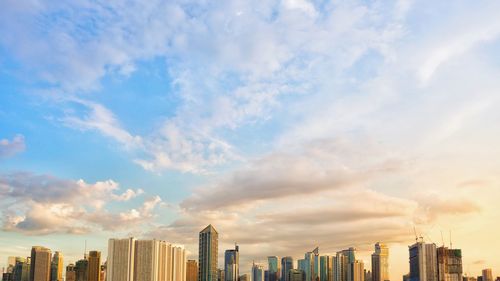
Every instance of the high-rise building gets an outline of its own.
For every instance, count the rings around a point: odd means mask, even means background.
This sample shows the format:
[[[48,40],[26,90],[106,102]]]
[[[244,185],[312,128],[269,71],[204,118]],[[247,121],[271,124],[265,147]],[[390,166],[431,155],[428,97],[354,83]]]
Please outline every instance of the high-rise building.
[[[217,281],[225,281],[225,271],[222,269],[217,269]]]
[[[413,245],[409,247],[410,281],[438,281],[437,259],[436,244],[426,244],[423,242],[418,242]]]
[[[268,256],[268,277],[269,281],[279,281],[280,279],[280,265],[279,258],[276,256]]]
[[[483,269],[482,272],[482,277],[483,281],[493,281],[493,277],[492,270],[490,269]]]
[[[362,261],[356,260],[355,261],[349,264],[348,274],[348,278],[347,276],[348,281],[364,281],[364,265]]]
[[[390,281],[389,268],[389,250],[387,246],[383,243],[377,242],[375,245],[375,250],[371,257],[372,261],[372,265],[371,276],[373,281]]]
[[[16,259],[14,268],[13,273],[13,281],[29,281],[30,271],[30,257],[26,258],[18,257]]]
[[[235,245],[235,249],[226,250],[225,253],[224,267],[225,273],[225,281],[238,281],[239,275],[239,249],[238,245]]]
[[[75,264],[75,267],[76,281],[87,281],[88,279],[88,260],[86,256],[84,257],[86,258],[77,261]]]
[[[264,278],[264,267],[261,265],[253,263],[252,268],[252,281],[265,281]]]
[[[250,276],[249,274],[244,274],[239,276],[239,281],[251,281]]]
[[[320,281],[320,272],[319,249],[315,248],[313,251],[305,253],[305,257],[304,259],[306,264],[304,268],[303,269],[305,273],[305,280],[308,281]]]
[[[56,251],[53,256],[51,264],[51,281],[63,281],[63,254],[58,251]]]
[[[349,264],[349,256],[347,255],[353,254],[348,251],[344,250],[345,251],[340,251],[336,253],[335,263],[334,268],[335,273],[335,277],[334,281],[347,281],[348,272]]]
[[[31,256],[30,277],[30,281],[50,281],[51,257],[51,250],[47,248],[39,246],[32,247]]]
[[[449,249],[443,246],[438,248],[437,247],[438,277],[438,281],[458,281],[463,280],[462,273],[463,273],[462,258],[462,254],[460,249]]]
[[[217,279],[218,250],[218,233],[212,225],[208,225],[207,227],[202,230],[199,234],[199,281],[216,281]]]
[[[299,269],[291,269],[288,271],[288,275],[287,279],[290,281],[304,281],[305,279],[305,275],[303,271]]]
[[[286,256],[281,259],[281,281],[290,281],[288,278],[288,271],[292,269],[294,269],[293,258],[290,256]]]
[[[187,263],[186,277],[186,281],[198,281],[198,265],[196,260],[188,260]]]
[[[333,281],[333,270],[334,266],[333,261],[334,263],[334,257],[332,256],[321,256],[320,259],[320,280],[323,281]]]
[[[88,271],[87,275],[88,281],[101,281],[101,252],[97,251],[90,251],[88,257]]]
[[[133,281],[134,274],[135,238],[129,238],[127,239],[109,239],[108,246],[107,271],[107,281]]]
[[[185,250],[183,246],[173,245],[172,246],[172,276],[170,280],[175,281],[185,281],[186,279],[186,260],[187,262],[186,254]]]
[[[76,276],[75,265],[73,264],[68,264],[70,265],[66,266],[66,276],[65,281],[76,281]]]

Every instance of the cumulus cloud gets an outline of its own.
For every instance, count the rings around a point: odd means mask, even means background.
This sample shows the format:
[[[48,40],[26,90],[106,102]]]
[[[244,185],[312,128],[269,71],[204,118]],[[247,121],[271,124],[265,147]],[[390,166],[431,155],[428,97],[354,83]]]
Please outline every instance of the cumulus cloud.
[[[0,200],[3,229],[7,231],[14,231],[32,234],[69,233],[73,234],[90,232],[96,229],[112,230],[121,229],[146,222],[153,217],[153,209],[162,202],[158,196],[145,200],[140,208],[123,211],[110,211],[109,206],[114,201],[120,202],[127,201],[143,193],[141,189],[136,190],[128,189],[122,194],[116,193],[119,189],[119,184],[111,180],[98,182],[91,184],[81,180],[67,180],[48,175],[39,175],[26,173],[18,173],[4,174],[0,176]]]
[[[25,143],[24,136],[20,135],[16,135],[12,140],[6,139],[0,139],[0,159],[10,157],[16,154],[20,153],[24,151],[26,147]]]

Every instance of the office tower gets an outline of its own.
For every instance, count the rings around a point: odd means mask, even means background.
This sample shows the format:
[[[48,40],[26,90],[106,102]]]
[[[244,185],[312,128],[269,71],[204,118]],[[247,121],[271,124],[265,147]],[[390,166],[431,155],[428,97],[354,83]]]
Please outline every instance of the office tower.
[[[482,272],[482,281],[493,281],[493,279],[492,270],[490,269],[483,269]]]
[[[134,267],[133,271],[134,273],[134,281],[153,281],[158,280],[158,271],[156,270],[159,266],[158,256],[160,244],[160,241],[154,240],[136,240],[135,242],[134,257],[133,261]]]
[[[135,238],[129,238],[127,239],[109,239],[108,244],[107,272],[107,281],[133,281],[134,273]]]
[[[335,277],[334,281],[347,281],[347,277],[349,264],[349,258],[346,254],[348,253],[345,251],[340,251],[336,253],[336,254],[334,270],[335,272]]]
[[[239,281],[251,281],[250,276],[249,274],[244,274],[239,276]]]
[[[289,281],[288,277],[288,271],[292,269],[294,269],[293,258],[289,256],[288,256],[281,258],[281,281]]]
[[[185,250],[183,246],[173,246],[171,247],[172,259],[172,275],[171,280],[174,281],[185,281],[186,279],[186,260],[187,262]]]
[[[30,277],[30,281],[50,281],[51,256],[51,250],[47,248],[39,246],[32,247],[31,256]]]
[[[239,249],[238,245],[235,245],[235,249],[226,250],[225,253],[224,266],[225,276],[225,280],[228,281],[238,281],[239,275]]]
[[[252,270],[252,281],[264,281],[264,267],[261,265],[253,263]]]
[[[319,263],[319,252],[318,247],[311,252],[309,252],[305,253],[305,265],[304,265],[302,270],[304,270],[305,276],[305,280],[308,281],[319,281],[320,276]]]
[[[76,276],[75,265],[73,264],[69,264],[66,268],[66,276],[65,281],[76,281]]]
[[[335,257],[331,256],[321,256],[320,259],[320,280],[323,281],[333,281],[334,279],[334,265]]]
[[[58,251],[57,250],[53,256],[51,264],[51,281],[63,281],[63,275],[62,277],[63,267],[63,254]]]
[[[88,257],[88,267],[87,271],[88,271],[87,275],[88,281],[101,281],[101,252],[97,251],[90,251]]]
[[[374,280],[372,278],[372,274],[370,270],[366,270],[365,268],[364,272],[365,270],[364,275],[364,280],[366,281],[370,281]]]
[[[264,281],[269,281],[269,270],[264,270]]]
[[[389,248],[384,244],[379,242],[375,244],[375,250],[371,257],[372,261],[372,267],[371,276],[373,281],[390,281],[389,272]]]
[[[437,261],[436,246],[435,244],[426,244],[423,242],[418,242],[413,245],[409,247],[410,281],[437,281],[438,279]]]
[[[16,260],[12,276],[13,281],[29,281],[30,269],[30,260],[29,256],[28,258],[17,257]]]
[[[75,267],[76,281],[87,281],[88,279],[88,260],[86,258],[79,260],[75,263]]]
[[[198,265],[196,260],[188,260],[187,262],[187,266],[186,281],[198,281]]]
[[[199,281],[213,281],[217,280],[218,239],[218,233],[212,225],[209,225],[199,233]]]
[[[444,246],[437,248],[437,258],[438,266],[437,264],[438,274],[438,281],[458,281],[463,280],[462,273],[463,273],[462,262],[462,254],[460,249],[449,249]]]
[[[290,269],[287,275],[288,275],[287,279],[290,281],[304,281],[305,279],[305,275],[303,271],[299,269]]]
[[[269,281],[279,281],[280,279],[280,267],[279,258],[276,256],[268,256],[268,277]]]
[[[347,280],[350,281],[364,281],[364,265],[362,261],[356,260],[355,261],[349,264],[348,275]]]

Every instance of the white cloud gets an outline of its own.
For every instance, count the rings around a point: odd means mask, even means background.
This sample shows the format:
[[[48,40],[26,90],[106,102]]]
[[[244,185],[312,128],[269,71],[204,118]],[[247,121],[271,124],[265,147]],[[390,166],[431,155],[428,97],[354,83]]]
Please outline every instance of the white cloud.
[[[20,153],[24,151],[26,147],[25,143],[24,136],[20,135],[16,135],[12,140],[6,139],[0,139],[0,159],[10,157],[16,154]]]

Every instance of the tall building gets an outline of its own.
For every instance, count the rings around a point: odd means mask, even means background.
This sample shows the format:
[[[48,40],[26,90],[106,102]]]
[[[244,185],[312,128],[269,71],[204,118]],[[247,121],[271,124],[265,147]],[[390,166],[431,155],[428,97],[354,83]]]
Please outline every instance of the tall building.
[[[299,269],[290,269],[287,275],[288,275],[287,279],[290,281],[304,281],[305,279],[305,275],[303,271]]]
[[[286,256],[281,259],[281,281],[290,281],[288,278],[288,271],[292,269],[294,269],[293,258],[290,256]]]
[[[347,281],[349,264],[349,255],[353,254],[349,251],[343,250],[345,251],[340,251],[336,253],[335,263],[334,268],[335,273],[335,277],[334,281]]]
[[[222,269],[217,269],[217,281],[224,281],[225,279],[225,271]]]
[[[218,233],[212,225],[209,225],[199,233],[199,281],[217,281],[218,251]]]
[[[463,271],[462,260],[462,254],[460,249],[449,249],[443,246],[438,248],[437,247],[438,277],[438,281],[459,281],[464,279],[462,275]]]
[[[186,277],[186,281],[198,281],[198,265],[196,260],[188,260],[187,263]]]
[[[30,257],[26,258],[18,257],[16,259],[14,268],[13,273],[13,281],[29,281],[30,273]]]
[[[334,266],[333,261],[334,263],[334,257],[332,256],[321,256],[320,259],[320,280],[323,281],[333,281],[333,270]]]
[[[253,263],[252,268],[252,281],[265,281],[264,278],[264,267],[261,265]]]
[[[30,281],[50,281],[51,257],[51,250],[47,248],[39,246],[32,247],[31,256],[30,277]]]
[[[73,264],[68,264],[70,265],[66,266],[66,276],[65,281],[76,281],[76,276],[75,265]]]
[[[372,268],[371,273],[372,281],[390,281],[389,268],[389,250],[387,246],[383,243],[377,242],[375,245],[375,250],[371,257],[372,261]]]
[[[362,261],[356,260],[355,261],[349,264],[348,277],[347,276],[348,281],[364,281],[364,265]]]
[[[250,276],[249,274],[243,274],[239,276],[239,281],[251,281]]]
[[[436,244],[426,244],[423,242],[418,242],[413,245],[409,247],[410,281],[438,281],[437,258]]]
[[[77,261],[75,265],[75,269],[76,281],[87,281],[88,279],[88,260],[85,255],[85,258]]]
[[[280,265],[279,258],[276,256],[268,256],[268,277],[269,281],[279,281],[280,279]]]
[[[88,267],[87,271],[88,271],[87,275],[88,281],[101,281],[101,252],[97,251],[90,251],[88,257]]]
[[[304,270],[305,274],[305,280],[308,281],[320,281],[320,272],[319,249],[315,248],[313,251],[305,253],[305,257],[304,259],[306,264],[302,270]]]
[[[483,281],[493,281],[493,279],[492,270],[490,269],[483,269],[482,272],[482,277]]]
[[[53,256],[51,264],[51,281],[63,281],[63,254],[58,251],[57,250]]]
[[[109,239],[108,244],[107,272],[107,281],[133,281],[134,274],[135,238],[129,238],[127,239]]]
[[[224,267],[225,275],[225,280],[228,281],[238,281],[239,275],[239,249],[238,245],[235,245],[235,249],[226,250],[225,253]]]
[[[173,245],[172,244],[171,250],[172,256],[171,261],[172,259],[171,265],[172,263],[172,272],[171,279],[167,279],[167,280],[178,281],[185,281],[186,279],[186,254],[185,250],[183,246]]]

